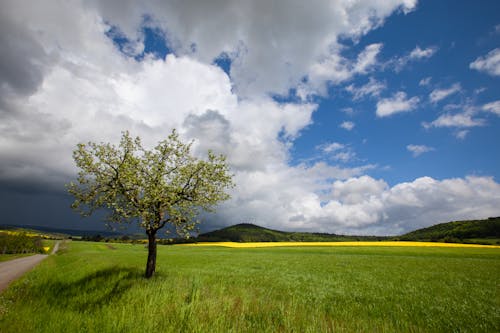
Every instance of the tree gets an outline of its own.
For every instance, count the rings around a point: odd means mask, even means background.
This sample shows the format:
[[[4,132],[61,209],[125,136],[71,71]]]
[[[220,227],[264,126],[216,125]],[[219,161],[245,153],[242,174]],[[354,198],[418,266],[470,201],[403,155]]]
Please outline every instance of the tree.
[[[167,224],[175,227],[178,234],[188,237],[198,222],[195,218],[202,211],[213,211],[216,204],[230,197],[225,191],[234,185],[224,155],[216,155],[209,151],[207,159],[199,159],[192,156],[190,152],[192,142],[188,144],[182,142],[174,129],[166,140],[161,141],[151,150],[144,149],[139,137],[133,138],[125,131],[118,146],[107,143],[78,144],[72,155],[79,171],[76,183],[67,184],[68,191],[76,198],[71,207],[87,217],[98,209],[104,209],[108,212],[107,221],[114,223],[137,221],[145,231],[148,237],[148,255],[145,276],[150,279],[156,268],[157,243],[156,238],[157,232]]]

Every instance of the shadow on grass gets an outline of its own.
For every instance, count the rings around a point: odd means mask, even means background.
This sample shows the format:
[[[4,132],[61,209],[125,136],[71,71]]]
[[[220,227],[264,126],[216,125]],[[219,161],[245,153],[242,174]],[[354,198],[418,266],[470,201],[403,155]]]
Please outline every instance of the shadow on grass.
[[[143,272],[137,269],[116,267],[97,271],[73,282],[55,281],[49,282],[38,287],[36,293],[39,297],[44,299],[52,306],[65,308],[81,312],[89,312],[94,311],[119,299],[125,292],[131,288],[134,283],[139,283],[143,276]]]

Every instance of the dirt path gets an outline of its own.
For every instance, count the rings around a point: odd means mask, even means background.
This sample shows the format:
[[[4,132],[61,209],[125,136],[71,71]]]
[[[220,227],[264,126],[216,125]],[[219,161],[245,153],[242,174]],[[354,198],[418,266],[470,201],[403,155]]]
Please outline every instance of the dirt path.
[[[22,275],[30,270],[47,257],[48,255],[36,254],[28,257],[24,257],[3,262],[0,262],[0,292],[7,288],[11,282],[22,276]],[[59,241],[55,245],[51,254],[56,253],[59,247]]]
[[[53,251],[52,249],[51,254],[55,254],[58,250],[59,248],[60,241],[57,241],[55,245],[54,246]]]

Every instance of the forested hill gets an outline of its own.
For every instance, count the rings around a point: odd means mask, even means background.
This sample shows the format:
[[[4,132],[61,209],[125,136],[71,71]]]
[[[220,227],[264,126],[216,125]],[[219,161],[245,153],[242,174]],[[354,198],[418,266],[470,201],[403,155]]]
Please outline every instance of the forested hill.
[[[496,217],[482,220],[457,221],[439,224],[426,228],[416,230],[401,236],[386,237],[368,236],[353,236],[322,233],[292,232],[286,232],[269,229],[252,224],[243,223],[206,233],[201,234],[197,237],[190,240],[196,242],[209,242],[222,241],[245,242],[310,241],[349,241],[390,240],[423,241],[467,243],[496,244],[500,244],[500,217]]]
[[[346,241],[369,240],[380,240],[387,239],[387,237],[367,236],[346,236],[333,234],[321,233],[293,232],[286,232],[269,229],[252,224],[242,223],[211,232],[201,234],[193,241],[204,242],[224,241],[243,242],[257,242],[300,241]]]
[[[493,217],[485,220],[477,220],[457,221],[438,224],[427,228],[419,229],[398,237],[399,240],[416,241],[430,241],[453,242],[478,243],[495,244],[500,244],[500,217]]]

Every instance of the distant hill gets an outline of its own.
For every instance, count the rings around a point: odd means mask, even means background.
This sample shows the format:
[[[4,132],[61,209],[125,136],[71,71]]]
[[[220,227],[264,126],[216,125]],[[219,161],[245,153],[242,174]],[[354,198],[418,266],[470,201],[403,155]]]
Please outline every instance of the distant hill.
[[[167,243],[204,242],[230,241],[237,242],[278,242],[297,241],[312,242],[370,241],[389,240],[446,242],[488,244],[500,244],[500,216],[482,220],[457,221],[439,224],[426,228],[416,230],[403,235],[386,237],[380,236],[362,236],[342,235],[323,233],[293,232],[287,232],[270,229],[247,223],[238,224],[218,230],[200,234],[187,240],[182,238],[168,239]],[[106,239],[114,239],[126,236],[131,239],[139,239],[144,238],[144,234],[128,234],[120,231],[76,230],[27,225],[0,225],[0,229],[25,229],[66,236],[85,238],[97,236]]]
[[[244,223],[235,225],[218,230],[201,234],[197,237],[190,239],[189,242],[214,242],[218,241],[251,242],[306,241],[312,242],[331,241],[365,241],[388,240],[421,241],[447,242],[464,243],[493,244],[500,244],[500,217],[496,217],[482,220],[457,221],[439,224],[426,228],[416,230],[401,236],[384,237],[372,236],[354,236],[323,233],[291,232],[286,232],[269,229],[252,224]]]
[[[500,244],[500,217],[494,217],[483,220],[475,220],[457,221],[439,224],[426,228],[416,230],[398,237],[399,240],[414,241],[432,241],[466,243],[496,244]]]
[[[252,224],[242,223],[214,231],[201,234],[191,241],[204,242],[229,241],[238,242],[269,242],[304,241],[314,241],[318,242],[325,241],[347,241],[370,240],[381,240],[388,239],[388,237],[366,236],[348,236],[332,234],[322,233],[292,232],[286,232],[269,229]]]

